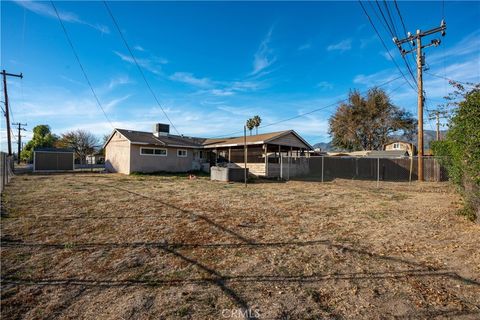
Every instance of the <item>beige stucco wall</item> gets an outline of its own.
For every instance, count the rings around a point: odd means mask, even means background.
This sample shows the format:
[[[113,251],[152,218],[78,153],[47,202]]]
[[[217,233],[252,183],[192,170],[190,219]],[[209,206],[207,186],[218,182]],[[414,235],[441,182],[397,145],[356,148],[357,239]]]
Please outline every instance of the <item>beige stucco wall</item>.
[[[115,132],[114,136],[111,139],[105,148],[105,169],[110,172],[116,172],[126,174],[131,174],[130,165],[130,142],[118,132]]]
[[[392,143],[385,145],[385,150],[403,150],[408,151],[409,155],[412,155],[411,144],[403,142],[396,142]],[[400,149],[394,149],[394,143],[399,143],[400,145]]]
[[[307,149],[308,147],[292,133],[287,134],[281,137],[268,142],[270,144],[276,144],[286,146],[291,146],[296,147],[303,148]]]
[[[130,172],[156,172],[160,171],[171,172],[182,172],[191,171],[193,169],[193,153],[194,149],[182,148],[167,148],[167,156],[149,155],[140,155],[140,147],[149,148],[159,148],[159,146],[138,145],[132,144],[130,150]],[[177,149],[187,149],[187,157],[177,157]]]

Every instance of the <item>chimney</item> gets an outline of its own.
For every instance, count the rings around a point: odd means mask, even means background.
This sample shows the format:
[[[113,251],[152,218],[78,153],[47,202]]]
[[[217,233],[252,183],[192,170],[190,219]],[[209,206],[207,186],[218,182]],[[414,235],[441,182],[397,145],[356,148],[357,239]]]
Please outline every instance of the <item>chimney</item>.
[[[161,136],[165,136],[169,135],[169,126],[168,124],[156,123],[154,126],[153,131],[153,135],[157,137]]]

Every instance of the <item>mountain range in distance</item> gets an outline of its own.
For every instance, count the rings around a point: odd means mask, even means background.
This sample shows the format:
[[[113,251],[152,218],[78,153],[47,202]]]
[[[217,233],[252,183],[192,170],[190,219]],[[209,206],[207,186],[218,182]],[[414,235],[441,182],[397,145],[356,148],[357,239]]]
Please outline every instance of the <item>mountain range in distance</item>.
[[[430,143],[436,140],[436,131],[432,130],[424,130],[424,144],[425,150],[430,149]],[[340,148],[337,148],[332,145],[331,142],[321,142],[313,145],[314,149],[318,149],[318,148],[322,151],[347,151]],[[400,140],[410,142],[416,145],[417,143],[417,138],[415,134],[412,139],[406,139],[406,137],[402,135],[403,136],[392,136],[390,140]],[[440,131],[440,137],[444,138],[447,131]]]

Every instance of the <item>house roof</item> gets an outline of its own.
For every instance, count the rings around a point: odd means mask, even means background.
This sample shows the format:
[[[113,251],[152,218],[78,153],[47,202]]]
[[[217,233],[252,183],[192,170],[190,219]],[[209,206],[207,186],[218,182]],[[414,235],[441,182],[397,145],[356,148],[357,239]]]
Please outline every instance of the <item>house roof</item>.
[[[156,136],[151,132],[147,132],[122,129],[113,130],[121,134],[133,144],[138,144],[164,146],[179,147],[202,148],[211,148],[233,146],[239,146],[244,144],[244,137],[214,138],[208,138],[190,137],[175,135]],[[274,132],[255,135],[246,137],[247,145],[262,144],[270,142],[289,134],[293,134],[309,149],[313,150],[313,147],[294,131],[292,130],[288,130],[284,131]],[[103,147],[107,145],[113,135],[112,134]]]
[[[289,134],[292,134],[298,138],[309,149],[313,150],[312,146],[293,130],[286,130],[282,131],[246,136],[246,145],[261,144],[271,142],[274,140],[282,137]],[[243,136],[236,137],[213,139],[206,139],[203,143],[204,147],[209,148],[223,147],[230,146],[239,146],[244,145],[245,141]]]
[[[147,132],[137,131],[122,129],[114,129],[121,134],[132,143],[137,144],[143,144],[163,146],[186,147],[202,147],[202,142],[206,140],[203,138],[188,137],[168,134],[170,135],[156,137],[152,132]]]

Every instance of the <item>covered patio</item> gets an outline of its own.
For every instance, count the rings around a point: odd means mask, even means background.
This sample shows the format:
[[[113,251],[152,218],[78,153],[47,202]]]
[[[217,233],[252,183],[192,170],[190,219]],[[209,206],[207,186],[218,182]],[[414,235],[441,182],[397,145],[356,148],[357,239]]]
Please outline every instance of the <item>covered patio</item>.
[[[243,137],[239,137],[222,139],[208,139],[204,144],[204,148],[210,150],[210,156],[211,165],[220,165],[240,167],[244,167],[246,158],[246,166],[249,170],[250,174],[260,177],[282,177],[282,161],[290,161],[288,168],[295,167],[295,160],[297,157],[310,155],[307,151],[314,150],[311,146],[293,130],[284,131],[255,135],[246,137],[246,144]]]

